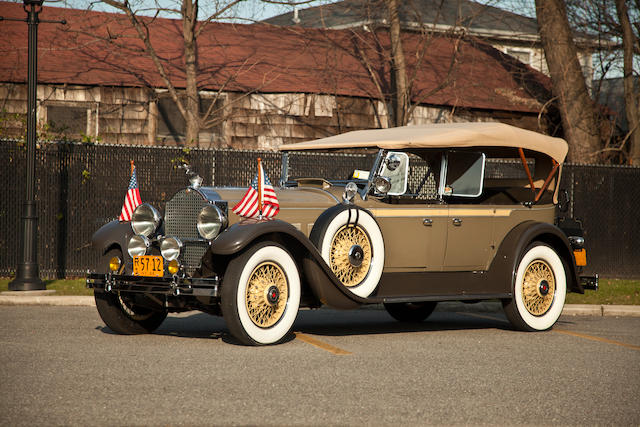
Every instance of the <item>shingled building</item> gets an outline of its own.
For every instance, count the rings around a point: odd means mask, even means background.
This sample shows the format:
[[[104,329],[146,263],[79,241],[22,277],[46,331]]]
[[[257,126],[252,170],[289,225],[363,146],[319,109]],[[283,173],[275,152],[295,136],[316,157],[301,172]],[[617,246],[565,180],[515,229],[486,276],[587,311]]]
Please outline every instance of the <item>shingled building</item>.
[[[359,29],[332,30],[255,24],[249,25],[209,23],[198,38],[199,93],[203,112],[211,107],[211,119],[201,131],[198,144],[203,147],[219,147],[271,149],[281,144],[301,141],[359,129],[389,126],[383,98],[392,91],[387,30],[376,32]],[[67,25],[41,25],[39,31],[38,119],[41,131],[106,143],[160,145],[184,145],[185,124],[152,61],[141,49],[142,45],[124,14],[45,7],[41,19],[66,19]],[[412,85],[412,100],[415,106],[410,124],[450,121],[499,121],[539,131],[549,131],[544,105],[551,97],[549,79],[543,74],[475,38],[458,35],[427,36],[417,32],[405,32],[403,39]],[[0,137],[16,137],[23,132],[27,93],[27,39],[25,23],[4,21],[2,27],[0,73]],[[151,42],[166,65],[171,83],[181,91],[185,86],[181,21],[158,18],[147,20]],[[23,18],[22,4],[0,2],[0,16]]]

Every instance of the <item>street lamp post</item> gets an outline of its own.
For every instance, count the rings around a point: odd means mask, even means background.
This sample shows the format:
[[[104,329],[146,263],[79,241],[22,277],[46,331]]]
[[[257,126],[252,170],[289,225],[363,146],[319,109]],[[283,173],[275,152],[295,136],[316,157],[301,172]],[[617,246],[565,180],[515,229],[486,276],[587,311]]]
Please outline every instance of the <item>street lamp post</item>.
[[[39,22],[61,23],[65,24],[65,20],[59,21],[39,20],[38,16],[42,9],[43,0],[23,0],[24,9],[27,13],[27,20],[9,19],[28,22],[28,94],[27,117],[27,158],[25,200],[23,207],[23,214],[21,222],[21,233],[20,258],[16,272],[16,278],[9,283],[9,289],[14,291],[43,290],[47,288],[39,276],[39,269],[37,257],[37,231],[38,213],[35,198],[35,170],[36,136],[37,84],[37,27]]]

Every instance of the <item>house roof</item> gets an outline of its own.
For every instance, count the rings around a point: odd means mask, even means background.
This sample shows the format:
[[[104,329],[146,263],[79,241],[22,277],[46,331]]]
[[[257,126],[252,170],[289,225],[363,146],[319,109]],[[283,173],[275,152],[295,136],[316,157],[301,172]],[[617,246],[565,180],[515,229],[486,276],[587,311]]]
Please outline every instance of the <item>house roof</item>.
[[[200,71],[197,77],[200,90],[273,93],[304,93],[379,98],[379,91],[391,92],[388,51],[390,43],[385,30],[378,33],[348,30],[329,30],[271,26],[266,24],[248,25],[209,23],[198,40],[198,62]],[[424,38],[419,33],[403,33],[403,44],[410,72],[415,75],[412,97],[416,103],[459,108],[497,110],[536,113],[549,98],[551,85],[548,77],[481,42],[445,37]],[[125,15],[45,6],[39,18],[47,20],[66,19],[67,25],[44,23],[39,26],[38,81],[49,84],[166,88],[150,57],[141,52],[143,46]],[[166,65],[167,74],[175,87],[184,88],[186,79],[183,64],[182,24],[178,20],[145,18],[153,46]],[[0,82],[23,83],[27,82],[27,25],[22,22],[5,21],[0,24],[3,35],[0,39]],[[9,18],[25,18],[22,4],[0,2],[0,15]],[[379,77],[379,89],[370,77],[371,73]]]
[[[506,10],[469,0],[405,0],[398,3],[398,11],[401,24],[407,29],[420,29],[424,27],[436,31],[448,31],[454,28],[464,28],[470,35],[495,40],[515,42],[539,42],[539,37],[536,19],[517,14]],[[382,0],[345,0],[298,10],[296,21],[294,11],[272,17],[262,21],[274,25],[340,29],[367,26],[388,25],[388,15]],[[612,42],[584,31],[573,31],[577,42],[589,48],[594,48],[600,45],[607,45]]]
[[[422,24],[435,25],[441,28],[464,27],[474,34],[503,38],[536,40],[538,33],[536,20],[501,9],[467,0],[408,0],[399,2],[399,19],[405,26],[421,28]],[[329,28],[347,28],[357,26],[376,24],[386,24],[388,18],[385,7],[372,0],[346,0],[298,10],[298,22],[294,22],[294,11],[263,20],[269,24],[285,26],[296,25],[304,27]]]
[[[549,136],[501,123],[488,122],[478,123],[457,123],[435,124],[379,129],[354,131],[306,142],[282,145],[278,148],[283,151],[293,151],[358,148],[379,148],[393,150],[401,149],[430,148],[506,147],[515,147],[539,152],[549,155],[561,164],[564,160],[568,151],[568,144],[562,139]]]

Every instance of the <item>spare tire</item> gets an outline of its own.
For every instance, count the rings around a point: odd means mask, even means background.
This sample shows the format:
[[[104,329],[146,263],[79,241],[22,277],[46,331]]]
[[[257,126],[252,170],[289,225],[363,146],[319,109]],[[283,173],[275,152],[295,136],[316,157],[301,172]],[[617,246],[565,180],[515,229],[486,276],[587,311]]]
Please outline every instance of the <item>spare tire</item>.
[[[349,291],[358,296],[365,298],[371,295],[377,287],[384,267],[384,242],[380,228],[376,221],[368,211],[352,205],[338,205],[324,212],[315,223],[310,235],[310,239],[318,249],[326,263],[341,282]]]

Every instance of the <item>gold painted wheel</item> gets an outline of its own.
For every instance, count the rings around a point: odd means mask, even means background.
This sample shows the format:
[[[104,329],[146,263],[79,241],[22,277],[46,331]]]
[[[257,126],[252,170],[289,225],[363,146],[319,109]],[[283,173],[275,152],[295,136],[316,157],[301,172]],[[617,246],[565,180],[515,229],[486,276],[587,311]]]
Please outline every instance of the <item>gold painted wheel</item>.
[[[249,278],[246,290],[245,300],[247,312],[252,322],[257,326],[263,328],[268,328],[276,324],[282,317],[286,307],[289,292],[287,278],[283,270],[279,265],[272,262],[263,262],[254,268]]]
[[[343,284],[348,287],[353,287],[358,285],[367,277],[371,263],[372,253],[370,240],[366,232],[358,225],[345,225],[338,230],[332,240],[330,250],[330,266],[332,270]],[[353,252],[357,253],[358,258],[357,262],[353,262]]]
[[[555,279],[552,268],[544,261],[538,259],[533,261],[526,267],[522,282],[522,299],[525,307],[528,312],[535,316],[542,316],[549,310],[552,305],[554,298],[556,285],[555,284]]]

